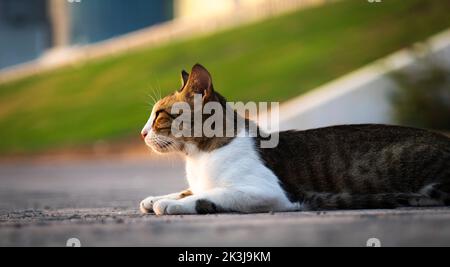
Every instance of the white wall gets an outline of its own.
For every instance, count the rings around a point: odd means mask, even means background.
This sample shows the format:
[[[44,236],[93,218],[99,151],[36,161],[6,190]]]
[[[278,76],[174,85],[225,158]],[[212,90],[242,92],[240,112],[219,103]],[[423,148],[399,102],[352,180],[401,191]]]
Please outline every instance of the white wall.
[[[297,129],[301,130],[343,124],[379,123],[394,124],[390,95],[396,87],[394,82],[388,77],[391,71],[414,66],[417,54],[409,50],[403,50],[352,73],[281,105],[280,110],[280,130]],[[427,56],[450,68],[450,30],[430,38],[427,42],[429,49]]]
[[[391,107],[387,100],[394,84],[386,79],[381,77],[370,81],[363,85],[356,87],[350,92],[335,96],[331,99],[324,100],[314,106],[307,105],[308,98],[301,99],[303,101],[297,101],[292,107],[282,107],[281,115],[282,115],[280,124],[281,130],[296,129],[307,129],[323,127],[332,125],[349,124],[374,123],[394,123],[391,117]],[[308,106],[308,108],[302,108],[302,104]]]

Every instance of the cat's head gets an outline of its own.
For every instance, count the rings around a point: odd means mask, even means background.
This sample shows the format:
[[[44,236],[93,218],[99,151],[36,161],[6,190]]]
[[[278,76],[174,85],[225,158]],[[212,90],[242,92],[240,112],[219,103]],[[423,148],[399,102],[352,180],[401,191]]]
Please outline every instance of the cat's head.
[[[181,76],[182,84],[181,89],[178,90],[160,100],[154,105],[150,118],[141,132],[142,137],[147,145],[153,150],[158,153],[175,152],[186,152],[193,149],[207,150],[219,146],[227,140],[226,138],[209,138],[202,136],[191,137],[179,136],[173,133],[172,123],[181,114],[172,114],[173,106],[182,103],[187,103],[192,109],[192,121],[194,118],[194,96],[201,97],[201,105],[211,102],[216,102],[223,106],[226,105],[226,100],[219,94],[214,91],[211,76],[207,69],[197,63],[192,69],[190,74],[183,70]],[[202,114],[202,121],[208,118]]]

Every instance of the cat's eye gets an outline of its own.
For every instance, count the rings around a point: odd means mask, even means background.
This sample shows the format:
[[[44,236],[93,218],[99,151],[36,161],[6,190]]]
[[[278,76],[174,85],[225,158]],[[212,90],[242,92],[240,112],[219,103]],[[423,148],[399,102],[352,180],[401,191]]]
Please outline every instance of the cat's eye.
[[[161,113],[164,113],[173,119],[176,119],[176,116],[170,113],[166,110],[164,109],[162,109],[155,112],[155,123]]]

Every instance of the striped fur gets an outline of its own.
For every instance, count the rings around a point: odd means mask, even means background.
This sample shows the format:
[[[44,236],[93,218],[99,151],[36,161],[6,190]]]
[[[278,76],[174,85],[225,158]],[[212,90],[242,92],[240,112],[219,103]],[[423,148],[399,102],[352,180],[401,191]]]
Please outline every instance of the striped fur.
[[[272,149],[258,149],[264,162],[277,176],[292,202],[304,202],[307,208],[314,210],[390,208],[416,206],[441,206],[450,204],[450,138],[428,131],[404,127],[381,125],[345,125],[305,131],[290,131],[281,133],[279,147]]]

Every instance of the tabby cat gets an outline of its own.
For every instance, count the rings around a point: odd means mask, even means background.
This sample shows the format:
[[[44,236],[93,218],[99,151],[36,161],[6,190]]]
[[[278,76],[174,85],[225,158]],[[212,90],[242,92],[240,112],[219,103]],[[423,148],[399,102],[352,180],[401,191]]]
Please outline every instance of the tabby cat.
[[[260,146],[261,136],[248,137],[248,127],[237,127],[234,135],[226,137],[176,137],[172,134],[170,125],[179,114],[172,114],[172,105],[181,102],[192,104],[194,94],[201,94],[203,103],[216,102],[223,106],[227,105],[225,98],[214,90],[210,73],[203,66],[196,64],[190,74],[182,71],[182,88],[156,103],[149,120],[141,133],[147,145],[158,153],[179,152],[185,154],[187,178],[190,188],[182,192],[158,197],[149,197],[140,203],[142,213],[154,212],[158,215],[185,214],[203,214],[225,212],[239,212],[243,213],[349,209],[369,209],[450,205],[450,139],[443,135],[424,130],[403,127],[382,125],[348,125],[301,131],[279,132],[279,145],[274,148],[264,148]]]

